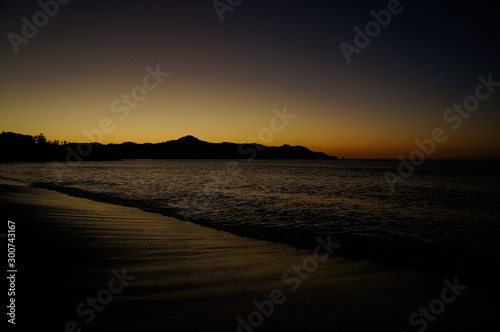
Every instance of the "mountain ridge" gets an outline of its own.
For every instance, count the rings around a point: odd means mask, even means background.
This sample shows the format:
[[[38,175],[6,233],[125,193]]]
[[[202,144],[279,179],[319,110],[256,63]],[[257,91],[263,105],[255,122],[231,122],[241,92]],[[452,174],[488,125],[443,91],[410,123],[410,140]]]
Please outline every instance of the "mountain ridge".
[[[191,135],[184,136],[176,140],[171,140],[159,143],[144,143],[126,142],[118,144],[114,143],[104,144],[96,142],[90,143],[61,143],[57,141],[47,141],[42,134],[34,136],[25,135],[8,132],[1,132],[0,137],[0,161],[74,161],[91,160],[95,161],[104,160],[139,159],[339,159],[335,156],[330,156],[325,153],[312,151],[303,146],[291,146],[287,144],[280,146],[267,146],[256,143],[233,143],[229,142],[215,143],[203,141]]]

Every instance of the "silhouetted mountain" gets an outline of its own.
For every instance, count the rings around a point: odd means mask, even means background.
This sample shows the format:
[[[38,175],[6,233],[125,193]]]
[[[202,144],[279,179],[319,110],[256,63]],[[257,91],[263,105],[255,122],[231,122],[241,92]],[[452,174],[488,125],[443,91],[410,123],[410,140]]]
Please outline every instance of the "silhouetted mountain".
[[[43,134],[32,136],[2,132],[0,136],[0,161],[50,161],[55,160],[60,161],[103,160],[140,159],[339,159],[320,152],[314,152],[302,146],[295,146],[285,145],[278,147],[268,147],[259,144],[213,143],[202,141],[192,136],[186,136],[179,139],[155,144],[149,143],[139,144],[131,142],[127,142],[120,144],[78,143],[61,144],[57,142],[47,142]]]

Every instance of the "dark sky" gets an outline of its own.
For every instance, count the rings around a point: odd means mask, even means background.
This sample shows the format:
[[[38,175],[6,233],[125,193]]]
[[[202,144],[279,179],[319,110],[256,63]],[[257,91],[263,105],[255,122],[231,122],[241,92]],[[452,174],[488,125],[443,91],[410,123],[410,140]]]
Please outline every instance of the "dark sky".
[[[369,12],[387,9],[389,1],[269,1],[245,0],[224,14],[224,21],[220,20],[212,1],[94,1],[72,0],[59,9],[27,44],[19,44],[17,55],[8,37],[11,32],[22,37],[23,16],[33,22],[33,16],[42,9],[36,1],[3,1],[1,17],[3,41],[0,45],[1,63],[0,130],[34,134],[42,132],[50,139],[87,141],[86,133],[99,129],[101,119],[110,119],[113,129],[102,133],[102,142],[160,142],[190,134],[209,141],[256,141],[270,145],[297,144],[351,158],[395,158],[399,155],[407,156],[416,147],[413,140],[429,138],[434,128],[443,128],[449,139],[437,147],[434,158],[500,158],[500,92],[494,92],[455,129],[442,118],[447,110],[474,93],[480,75],[486,78],[491,74],[494,81],[500,81],[499,51],[499,15],[492,2],[461,2],[401,1],[402,12],[391,16],[391,22],[347,63],[339,45],[343,42],[354,45],[355,27],[363,29],[373,18]],[[142,83],[148,67],[158,66],[169,75],[121,119],[122,113],[113,112],[112,103]],[[283,129],[264,140],[258,136],[275,115],[274,109],[284,109],[295,116]]]

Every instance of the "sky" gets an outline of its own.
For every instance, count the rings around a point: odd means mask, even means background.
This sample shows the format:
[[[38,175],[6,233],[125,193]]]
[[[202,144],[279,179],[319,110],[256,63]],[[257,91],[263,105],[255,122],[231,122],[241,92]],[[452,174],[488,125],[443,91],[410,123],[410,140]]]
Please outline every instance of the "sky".
[[[406,158],[419,147],[414,141],[429,142],[436,128],[441,128],[447,140],[436,141],[428,159],[500,159],[500,84],[479,88],[482,98],[475,97],[480,75],[487,81],[500,82],[500,32],[497,11],[489,2],[447,3],[421,0],[383,1],[270,1],[250,0],[120,1],[64,0],[18,1],[8,0],[1,3],[0,82],[0,130],[32,135],[43,133],[48,139],[74,142],[97,141],[104,143],[139,142],[161,142],[191,135],[210,142],[255,142],[275,146],[286,144],[306,146],[312,150],[347,158],[385,159]],[[452,112],[454,104],[463,104],[466,98],[474,111]],[[355,46],[356,28],[365,33],[369,26],[369,44],[359,36]],[[379,13],[385,27],[374,22],[373,12]],[[42,14],[41,2],[50,11],[52,15]],[[284,120],[272,120],[284,112],[289,116]],[[35,21],[36,34],[28,28]]]

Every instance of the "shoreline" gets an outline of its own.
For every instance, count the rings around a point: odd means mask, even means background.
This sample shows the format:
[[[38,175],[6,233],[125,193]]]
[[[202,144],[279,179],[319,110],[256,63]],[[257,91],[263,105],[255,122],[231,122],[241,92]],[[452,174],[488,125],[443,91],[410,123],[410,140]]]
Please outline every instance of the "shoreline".
[[[296,290],[291,289],[297,282],[283,283],[283,275],[294,266],[302,266],[314,256],[312,251],[297,249],[288,245],[239,236],[137,209],[79,198],[40,188],[31,188],[26,183],[0,180],[0,204],[8,219],[16,222],[18,254],[21,275],[18,282],[19,326],[29,323],[25,317],[38,318],[54,330],[64,331],[66,322],[74,321],[88,331],[127,330],[157,331],[162,330],[187,331],[214,329],[221,331],[236,331],[239,317],[246,319],[256,308],[254,301],[261,303],[270,299],[273,290],[281,289],[287,301],[274,307],[274,312],[254,331],[302,331],[313,328],[319,331],[414,330],[408,323],[408,317],[421,306],[427,306],[432,299],[439,297],[443,284],[442,276],[429,272],[405,268],[396,268],[363,260],[353,261],[335,254],[325,261],[318,262],[318,267],[304,278],[289,273],[287,280],[296,277],[301,282]],[[484,291],[474,284],[428,328],[455,328],[467,326],[474,328],[486,323],[486,318],[496,309],[492,301],[488,306],[484,301]],[[109,282],[113,269],[121,272],[122,268],[135,277],[88,326],[74,309],[88,297],[94,296]]]
[[[384,252],[372,252],[369,248],[385,245],[391,246],[391,243],[381,243],[376,239],[368,237],[362,238],[350,235],[342,234],[342,238],[336,240],[343,242],[343,246],[338,249],[338,253],[342,255],[345,260],[350,260],[354,262],[365,260],[382,264],[395,269],[402,269],[407,268],[427,271],[431,273],[446,275],[457,273],[463,278],[486,282],[491,285],[495,285],[497,280],[500,275],[489,268],[489,264],[473,265],[470,260],[464,263],[461,262],[461,257],[443,257],[424,260],[418,254],[405,251],[404,255],[398,255],[397,250],[388,255]],[[320,233],[292,234],[283,235],[283,231],[279,229],[267,229],[243,227],[236,224],[231,225],[223,223],[218,223],[208,219],[193,218],[186,221],[176,208],[160,208],[150,205],[143,201],[111,196],[106,194],[96,193],[77,188],[57,186],[50,183],[28,183],[30,187],[47,189],[74,197],[92,200],[96,202],[113,204],[125,207],[137,208],[145,212],[154,213],[173,218],[181,222],[192,223],[215,230],[226,232],[239,236],[281,244],[289,245],[297,249],[306,250],[313,250],[316,245],[316,238],[325,234]],[[429,252],[433,250],[438,253],[439,247],[429,247],[424,250]]]

